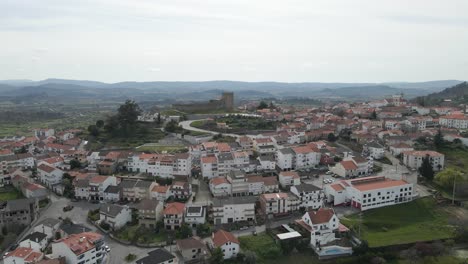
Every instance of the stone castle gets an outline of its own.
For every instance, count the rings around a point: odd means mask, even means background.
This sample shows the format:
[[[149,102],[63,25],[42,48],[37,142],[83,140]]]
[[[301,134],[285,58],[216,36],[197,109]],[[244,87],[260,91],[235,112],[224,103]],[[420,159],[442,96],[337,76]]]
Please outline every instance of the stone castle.
[[[219,110],[232,111],[234,108],[234,96],[233,92],[223,92],[220,99],[214,99],[204,102],[185,103],[177,104],[173,104],[172,107],[178,110],[186,112],[209,111]]]

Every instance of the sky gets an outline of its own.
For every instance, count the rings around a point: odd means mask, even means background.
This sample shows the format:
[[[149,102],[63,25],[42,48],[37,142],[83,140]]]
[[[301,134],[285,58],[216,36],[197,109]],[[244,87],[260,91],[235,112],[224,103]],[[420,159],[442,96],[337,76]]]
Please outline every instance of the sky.
[[[282,0],[45,0],[0,0],[0,79],[31,79],[62,78],[110,82],[129,81],[194,81],[217,80],[305,82],[363,82],[422,81],[448,79],[468,80],[468,0],[394,0],[390,1],[376,0]]]

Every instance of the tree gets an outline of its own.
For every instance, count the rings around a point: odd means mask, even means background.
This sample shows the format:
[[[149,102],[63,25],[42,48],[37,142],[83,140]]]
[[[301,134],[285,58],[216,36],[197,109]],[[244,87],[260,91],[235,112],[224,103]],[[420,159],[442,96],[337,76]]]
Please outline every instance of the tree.
[[[167,123],[165,127],[165,131],[172,133],[177,133],[182,131],[182,129],[178,124],[176,121],[172,120],[171,121]]]
[[[101,127],[102,129],[104,125],[104,121],[102,120],[97,120],[95,126],[96,124],[96,127],[100,129]]]
[[[56,233],[55,231],[55,240],[57,240],[61,239],[61,234],[58,230]]]
[[[99,130],[97,126],[95,125],[89,125],[88,127],[88,131],[92,136],[97,137],[99,134]]]
[[[369,250],[369,246],[367,241],[366,240],[362,240],[360,244],[354,247],[353,248],[353,254],[358,255],[364,255]]]
[[[76,159],[72,159],[71,161],[70,159],[70,167],[71,169],[80,168],[81,166],[81,165],[80,161]]]
[[[258,107],[256,108],[260,110],[261,109],[263,109],[268,108],[268,104],[264,101],[261,101]]]
[[[218,247],[213,250],[210,258],[209,259],[209,263],[215,264],[224,263],[224,254],[221,249],[222,248]]]
[[[422,176],[428,180],[431,181],[434,177],[434,171],[432,165],[430,161],[430,157],[429,155],[425,155],[427,156],[423,158],[421,166],[418,170],[421,176]]]
[[[439,129],[437,133],[434,137],[433,141],[435,146],[438,148],[442,146],[443,146],[444,142],[444,140],[441,130]]]
[[[296,240],[282,240],[280,244],[283,254],[288,255],[292,254],[291,253],[294,249],[297,243]]]
[[[375,110],[374,109],[370,116],[370,119],[373,120],[377,119],[377,114]]]
[[[161,122],[161,115],[162,114],[158,113],[157,118],[157,123],[160,124]]]
[[[334,133],[329,133],[327,137],[327,139],[329,142],[333,142],[336,141],[336,135],[335,137]]]
[[[438,184],[446,188],[453,186],[454,181],[459,182],[464,181],[463,173],[460,171],[454,168],[447,168],[442,171],[436,174],[435,178],[434,179]]]
[[[256,262],[257,256],[255,252],[251,251],[245,251],[245,255],[244,262],[247,264],[255,264]]]
[[[124,104],[119,107],[117,117],[121,132],[125,135],[127,135],[135,131],[135,125],[138,119],[138,117],[141,113],[141,110],[138,104],[134,101],[130,100],[126,100]]]
[[[192,236],[192,231],[190,227],[186,224],[184,222],[177,232],[176,236],[180,239],[184,239]]]

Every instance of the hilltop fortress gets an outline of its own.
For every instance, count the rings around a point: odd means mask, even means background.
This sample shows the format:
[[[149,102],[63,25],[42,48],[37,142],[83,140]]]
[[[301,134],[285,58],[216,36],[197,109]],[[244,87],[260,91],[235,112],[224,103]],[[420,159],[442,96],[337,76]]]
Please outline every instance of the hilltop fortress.
[[[208,101],[202,102],[175,104],[172,105],[175,109],[186,112],[208,111],[221,110],[232,111],[234,107],[234,96],[233,92],[223,92],[223,93],[220,99],[213,99]]]

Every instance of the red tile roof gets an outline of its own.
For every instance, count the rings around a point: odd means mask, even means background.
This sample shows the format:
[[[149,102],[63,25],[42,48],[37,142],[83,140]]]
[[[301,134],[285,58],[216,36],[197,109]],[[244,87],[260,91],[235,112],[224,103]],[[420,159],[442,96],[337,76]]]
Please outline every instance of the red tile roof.
[[[331,184],[330,187],[334,189],[334,190],[338,192],[344,190],[345,188],[339,183],[334,183],[336,184]]]
[[[56,168],[50,166],[45,164],[42,164],[38,166],[37,169],[44,171],[48,173],[49,173],[53,172]]]
[[[220,247],[228,242],[239,244],[240,244],[239,240],[231,233],[221,229],[214,233],[212,237],[213,243],[216,247]]]
[[[318,224],[327,223],[331,220],[334,215],[335,214],[333,209],[329,208],[320,208],[319,210],[315,211],[309,211],[308,213],[312,223],[314,224]]]
[[[53,243],[63,243],[77,256],[95,248],[95,242],[98,240],[102,239],[102,235],[92,232],[86,232],[82,233],[69,235],[68,237],[62,239],[55,242]]]
[[[287,177],[298,178],[299,178],[299,174],[295,171],[284,171],[280,172],[279,176]]]
[[[350,160],[346,161],[341,161],[340,163],[345,169],[346,170],[356,170],[358,168],[354,162]]]
[[[185,209],[185,205],[184,203],[174,202],[172,203],[168,203],[163,213],[165,215],[180,215],[184,213]]]
[[[201,159],[201,163],[216,163],[217,161],[216,157],[214,156],[205,156],[207,157],[202,157]]]
[[[212,178],[210,181],[210,184],[215,185],[215,186],[220,184],[227,183],[228,183],[227,179],[224,177],[214,177],[216,178]]]

